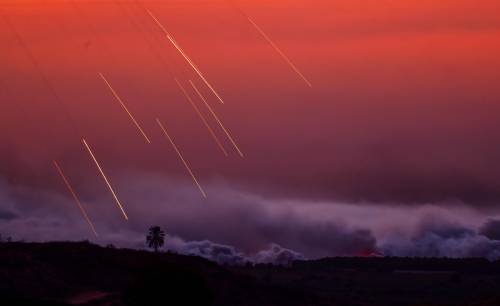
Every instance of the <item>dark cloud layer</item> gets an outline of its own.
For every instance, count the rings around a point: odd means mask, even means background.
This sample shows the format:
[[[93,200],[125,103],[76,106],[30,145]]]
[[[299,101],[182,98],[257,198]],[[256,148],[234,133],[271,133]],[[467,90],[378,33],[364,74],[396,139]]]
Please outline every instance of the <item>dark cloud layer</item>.
[[[442,218],[429,217],[422,221],[415,234],[409,240],[395,239],[384,244],[381,247],[385,255],[396,256],[425,257],[452,257],[456,258],[465,257],[483,257],[492,260],[500,259],[500,241],[488,237],[483,234],[485,226],[488,228],[491,227],[491,221],[487,221],[478,232],[476,230],[460,224],[451,222]]]
[[[272,241],[299,251],[310,254],[315,257],[337,256],[348,255],[359,255],[369,253],[374,251],[376,247],[376,240],[370,230],[356,228],[345,224],[332,221],[327,222],[302,220],[298,216],[290,215],[274,220],[269,220],[264,224],[259,224],[256,230]]]
[[[83,203],[101,236],[94,239],[71,198],[66,195],[0,181],[0,199],[4,218],[0,218],[0,233],[5,236],[32,241],[91,239],[103,245],[111,243],[121,247],[145,248],[145,233],[150,225],[160,225],[168,234],[166,249],[185,254],[197,255],[225,264],[241,264],[245,262],[287,264],[294,259],[311,259],[332,256],[365,256],[378,253],[391,256],[438,256],[461,257],[481,256],[491,259],[499,258],[500,243],[497,239],[498,220],[478,215],[471,210],[433,206],[416,209],[404,206],[398,208],[391,206],[306,202],[294,200],[277,200],[242,191],[224,181],[214,181],[206,186],[209,197],[206,201],[198,194],[192,192],[194,187],[190,181],[181,181],[160,176],[135,174],[125,181],[131,188],[119,191],[131,219],[127,222],[123,221],[115,205],[105,190],[91,197],[83,196]]]
[[[134,187],[121,192],[123,202],[131,217],[129,222],[122,221],[115,205],[105,190],[95,198],[83,198],[84,204],[99,231],[105,231],[101,242],[122,243],[136,248],[141,245],[141,236],[151,224],[161,225],[168,233],[181,237],[187,241],[201,241],[182,244],[184,252],[195,250],[199,255],[218,257],[217,261],[224,261],[222,258],[226,252],[233,259],[236,251],[222,245],[230,245],[248,254],[255,254],[274,244],[289,248],[310,258],[341,255],[357,255],[376,248],[376,240],[370,230],[349,225],[340,218],[325,220],[303,218],[297,210],[284,205],[274,204],[269,200],[231,188],[221,181],[207,188],[208,200],[203,200],[193,189],[191,182],[178,181],[156,176],[141,176],[141,178],[126,181]],[[5,214],[7,218],[0,219],[0,230],[14,236],[31,240],[66,239],[76,239],[80,237],[88,237],[88,230],[71,198],[66,195],[4,183],[1,189],[3,191],[2,204],[11,213]],[[272,256],[283,257],[292,256],[293,253],[273,252],[273,248],[269,253],[262,253],[261,257]],[[211,244],[206,240],[216,241],[222,244]]]
[[[480,227],[479,232],[479,233],[492,240],[496,240],[500,241],[500,220],[496,219],[489,219]]]
[[[4,210],[0,208],[0,220],[8,220],[6,221],[12,220],[18,217],[18,215],[8,210]]]

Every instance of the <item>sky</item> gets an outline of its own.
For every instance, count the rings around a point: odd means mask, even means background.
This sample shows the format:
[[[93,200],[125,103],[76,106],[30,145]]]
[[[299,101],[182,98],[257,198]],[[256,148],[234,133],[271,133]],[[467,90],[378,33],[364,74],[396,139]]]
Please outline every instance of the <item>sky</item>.
[[[500,129],[500,4],[494,0],[392,1],[261,0],[245,1],[72,1],[2,1],[0,8],[0,116],[0,200],[0,234],[26,240],[83,239],[134,247],[144,246],[144,234],[150,225],[160,224],[172,238],[170,242],[175,249],[192,248],[192,242],[207,241],[232,248],[235,253],[255,254],[276,245],[306,258],[377,253],[424,256],[484,256],[495,259],[500,250],[495,232],[500,196],[500,143],[496,140]],[[93,236],[53,165],[53,159],[60,164],[101,236]],[[80,139],[87,139],[129,216],[129,222],[123,220],[115,202]],[[226,103],[222,104],[144,10],[154,14]],[[155,119],[161,120],[208,196],[204,200]],[[241,158],[188,82],[192,80],[234,138],[243,154]],[[176,84],[174,77],[182,84],[222,143],[229,156],[224,155]],[[105,76],[150,140],[149,145],[98,74]],[[257,24],[310,83],[310,88],[247,18]]]

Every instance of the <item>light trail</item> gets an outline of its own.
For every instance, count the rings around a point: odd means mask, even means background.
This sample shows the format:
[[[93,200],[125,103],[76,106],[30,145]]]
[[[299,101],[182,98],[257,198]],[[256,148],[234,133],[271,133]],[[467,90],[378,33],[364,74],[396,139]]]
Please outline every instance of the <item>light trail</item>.
[[[310,82],[300,71],[295,65],[281,50],[261,28],[248,16],[245,16],[248,20],[253,26],[264,38],[277,52],[285,61],[298,75],[310,88],[312,88],[312,84]]]
[[[150,16],[165,34],[166,36],[169,40],[184,58],[203,81],[206,85],[212,92],[222,104],[225,104],[223,100],[213,87],[203,75],[201,71],[200,71],[194,63],[187,55],[165,28],[155,16],[148,10],[146,10]]]
[[[199,97],[204,103],[207,108],[210,112],[219,125],[226,135],[238,153],[243,159],[244,155],[235,141],[228,130],[226,128],[210,105],[208,103],[205,98],[195,85],[190,79],[189,82]]]
[[[86,211],[80,201],[74,189],[68,180],[59,164],[58,164],[56,160],[53,160],[53,163],[58,172],[67,188],[81,212],[84,218],[87,222],[92,231],[96,238],[97,236],[98,238],[98,234],[95,228]]]
[[[127,113],[131,120],[145,139],[148,144],[152,143],[151,142],[147,135],[146,135],[144,131],[133,115],[129,110],[126,105],[108,81],[101,72],[99,75],[110,90],[113,95],[118,102],[119,102],[122,107]]]
[[[117,205],[121,211],[125,220],[128,220],[128,217],[126,213],[111,184],[99,163],[90,147],[84,138],[82,138],[82,141],[88,152],[93,160],[101,175],[105,182],[115,201]]]
[[[213,130],[210,126],[205,118],[189,95],[185,89],[181,84],[175,77],[174,79],[180,89],[183,93],[186,98],[190,103],[193,108],[205,126],[211,135],[213,139],[226,157],[228,154],[224,147]]]
[[[196,177],[192,171],[186,160],[183,157],[180,151],[177,147],[173,140],[168,133],[166,129],[159,119],[157,118],[156,120],[158,124],[163,132],[165,136],[169,141],[188,172],[190,175],[194,183],[197,187],[206,200],[207,196],[205,192],[199,183]]]

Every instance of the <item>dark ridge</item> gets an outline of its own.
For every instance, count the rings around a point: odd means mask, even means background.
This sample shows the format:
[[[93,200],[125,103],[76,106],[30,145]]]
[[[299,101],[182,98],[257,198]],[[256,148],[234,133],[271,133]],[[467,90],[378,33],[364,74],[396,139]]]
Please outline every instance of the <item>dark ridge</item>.
[[[222,306],[291,305],[337,305],[341,306],[358,305],[409,306],[426,305],[435,306],[468,305],[487,306],[500,305],[500,262],[492,262],[482,259],[415,258],[331,258],[312,261],[298,261],[287,267],[268,265],[229,267],[221,266],[200,257],[97,246],[87,242],[16,243],[0,243],[0,305],[206,305]]]

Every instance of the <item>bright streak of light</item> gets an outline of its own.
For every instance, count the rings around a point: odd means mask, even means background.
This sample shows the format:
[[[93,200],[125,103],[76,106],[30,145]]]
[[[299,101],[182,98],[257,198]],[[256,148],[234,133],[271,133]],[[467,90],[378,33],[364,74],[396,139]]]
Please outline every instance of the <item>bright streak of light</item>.
[[[115,201],[117,205],[121,211],[125,220],[128,220],[128,217],[126,213],[111,184],[104,172],[102,168],[96,158],[90,147],[86,141],[86,140],[82,138],[82,141],[89,153],[100,173],[105,182]]]
[[[205,98],[195,85],[190,79],[189,82],[199,97],[204,103],[205,105],[212,115],[217,122],[228,138],[241,157],[244,157],[244,155],[234,140],[230,133],[225,127],[217,115],[212,108],[208,103]]]
[[[155,119],[163,132],[165,136],[169,141],[173,147],[186,169],[190,175],[193,181],[205,199],[207,198],[207,196],[205,192],[199,183],[196,177],[192,171],[186,160],[183,157],[173,140],[168,133],[166,129],[159,119]]]
[[[146,135],[144,131],[133,115],[129,110],[123,101],[102,73],[99,73],[99,75],[108,87],[115,98],[120,104],[122,107],[127,113],[131,120],[145,139],[148,144],[152,143],[151,142],[147,135]]]
[[[204,76],[194,63],[187,55],[174,39],[160,22],[149,10],[146,10],[151,17],[160,28],[165,34],[169,40],[179,52],[195,71],[198,75],[203,81],[206,85],[213,93],[222,104],[224,104],[223,100]]]
[[[66,177],[62,169],[56,160],[52,160],[54,165],[61,177],[68,190],[72,196],[75,201],[76,204],[80,210],[84,218],[87,222],[93,233],[97,238],[98,234],[86,211],[82,205],[74,189]]]
[[[300,77],[310,88],[312,88],[312,84],[310,82],[299,70],[293,63],[280,49],[270,38],[251,18],[247,16],[248,21],[252,24],[255,28],[268,42],[277,52],[286,62]]]
[[[183,93],[186,98],[190,103],[197,114],[211,135],[213,139],[226,157],[228,155],[227,151],[224,148],[222,144],[213,130],[210,126],[205,118],[189,95],[185,89],[175,77],[175,80],[178,86]]]

